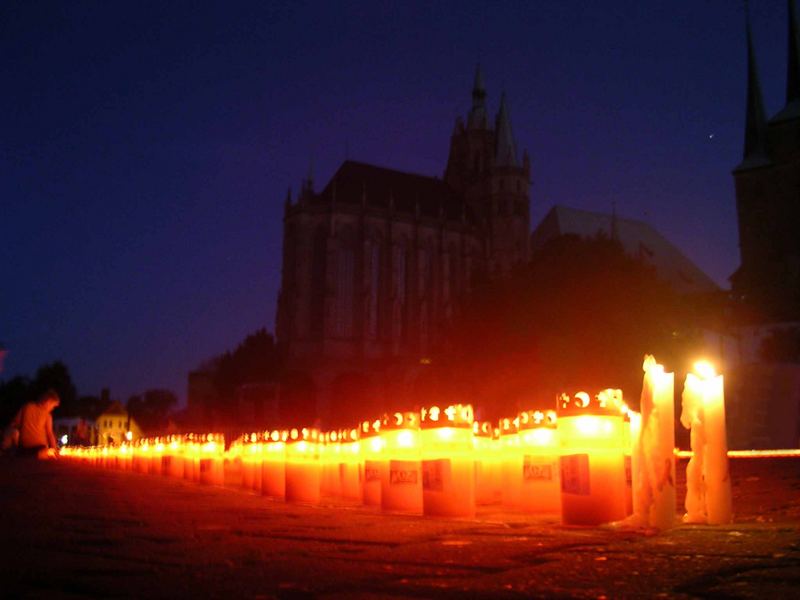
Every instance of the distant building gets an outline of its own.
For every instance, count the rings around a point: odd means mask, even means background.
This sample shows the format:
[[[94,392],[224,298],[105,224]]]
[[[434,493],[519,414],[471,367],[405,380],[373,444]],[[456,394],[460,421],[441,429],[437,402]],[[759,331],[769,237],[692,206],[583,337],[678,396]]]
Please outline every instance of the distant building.
[[[615,239],[620,243],[627,254],[654,268],[657,275],[680,294],[706,294],[720,291],[720,287],[674,245],[650,225],[643,221],[618,217],[614,214],[604,214],[555,205],[545,216],[533,232],[531,238],[531,250],[534,251],[550,240],[561,235],[572,234],[587,238],[602,235]]]
[[[102,445],[109,444],[117,445],[126,440],[126,435],[130,430],[133,440],[141,437],[142,432],[135,420],[129,414],[122,404],[118,401],[114,401],[95,419],[97,434],[98,444]]]
[[[506,98],[502,97],[494,124],[489,119],[482,73],[478,69],[472,92],[472,106],[465,120],[457,118],[443,179],[398,171],[354,161],[346,160],[320,192],[315,192],[311,178],[306,179],[296,200],[288,196],[285,203],[282,277],[276,322],[277,343],[286,353],[294,379],[315,391],[319,414],[330,422],[349,422],[382,409],[376,398],[389,397],[398,406],[421,364],[442,341],[447,326],[476,276],[502,274],[528,258],[530,165],[527,154],[517,155]]]
[[[794,0],[788,0],[788,49],[785,105],[767,121],[756,64],[749,22],[747,28],[748,77],[743,160],[733,169],[738,217],[741,265],[731,278],[734,295],[746,306],[750,308],[752,317],[758,322],[800,321],[800,37]]]

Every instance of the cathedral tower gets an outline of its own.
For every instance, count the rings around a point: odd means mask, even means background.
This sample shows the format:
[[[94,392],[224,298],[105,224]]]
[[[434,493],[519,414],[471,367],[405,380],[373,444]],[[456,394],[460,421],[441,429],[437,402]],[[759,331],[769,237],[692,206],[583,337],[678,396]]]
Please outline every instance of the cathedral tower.
[[[530,224],[529,197],[530,163],[526,152],[519,160],[513,134],[509,109],[504,94],[492,128],[487,115],[486,94],[481,68],[477,67],[472,94],[472,105],[465,125],[463,119],[458,118],[451,139],[450,152],[445,173],[445,181],[451,188],[464,197],[469,207],[480,223],[484,240],[487,266],[490,273],[500,274],[508,272],[513,266],[527,260]]]
[[[741,265],[731,278],[734,294],[755,312],[760,321],[787,321],[800,319],[800,37],[798,30],[795,0],[788,0],[788,45],[786,95],[785,105],[775,116],[767,120],[762,97],[749,21],[746,25],[748,73],[745,134],[743,159],[733,172],[735,183],[739,229]]]

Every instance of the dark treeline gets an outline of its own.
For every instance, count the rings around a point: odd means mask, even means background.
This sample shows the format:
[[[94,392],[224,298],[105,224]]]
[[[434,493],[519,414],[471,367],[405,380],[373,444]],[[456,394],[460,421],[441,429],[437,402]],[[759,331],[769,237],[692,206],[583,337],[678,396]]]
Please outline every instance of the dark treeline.
[[[5,381],[0,381],[0,427],[6,427],[17,412],[26,402],[35,401],[45,390],[54,389],[59,395],[61,402],[53,413],[54,418],[65,417],[80,417],[94,419],[111,405],[112,400],[105,389],[99,396],[91,395],[79,395],[71,377],[68,367],[60,360],[40,366],[33,378],[17,376]],[[170,390],[147,390],[140,395],[130,397],[126,404],[130,414],[145,431],[160,431],[166,427],[171,412],[177,404],[177,397]]]

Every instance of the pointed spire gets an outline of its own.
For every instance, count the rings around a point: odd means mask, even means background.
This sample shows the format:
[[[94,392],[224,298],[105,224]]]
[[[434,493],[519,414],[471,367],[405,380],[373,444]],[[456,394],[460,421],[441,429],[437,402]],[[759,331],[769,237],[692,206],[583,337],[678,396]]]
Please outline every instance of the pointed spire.
[[[285,200],[285,209],[287,210],[291,207],[292,199],[292,195],[291,186],[289,186],[287,192],[287,194]]]
[[[468,116],[467,125],[468,129],[487,129],[487,119],[485,102],[486,96],[483,74],[479,63],[476,70],[472,93],[472,106]]]
[[[516,151],[511,124],[509,111],[507,107],[505,93],[503,93],[501,97],[500,107],[496,119],[496,125],[495,129],[496,137],[495,162],[495,166],[518,166],[516,155]]]
[[[748,72],[745,135],[743,160],[738,169],[760,166],[768,162],[766,142],[766,119],[762,94],[760,86],[750,24],[749,12],[745,3],[746,32],[748,63]]]
[[[800,33],[798,29],[795,0],[788,0],[788,55],[787,78],[786,101],[787,105],[793,102],[800,102]]]

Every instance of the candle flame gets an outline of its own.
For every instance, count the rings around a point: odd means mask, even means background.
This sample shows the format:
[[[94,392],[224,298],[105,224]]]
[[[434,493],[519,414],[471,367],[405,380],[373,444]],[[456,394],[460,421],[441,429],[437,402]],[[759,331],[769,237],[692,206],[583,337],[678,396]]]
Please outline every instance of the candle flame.
[[[706,360],[699,360],[694,365],[694,369],[697,374],[703,379],[712,379],[716,376],[716,372],[714,367],[712,363]]]

